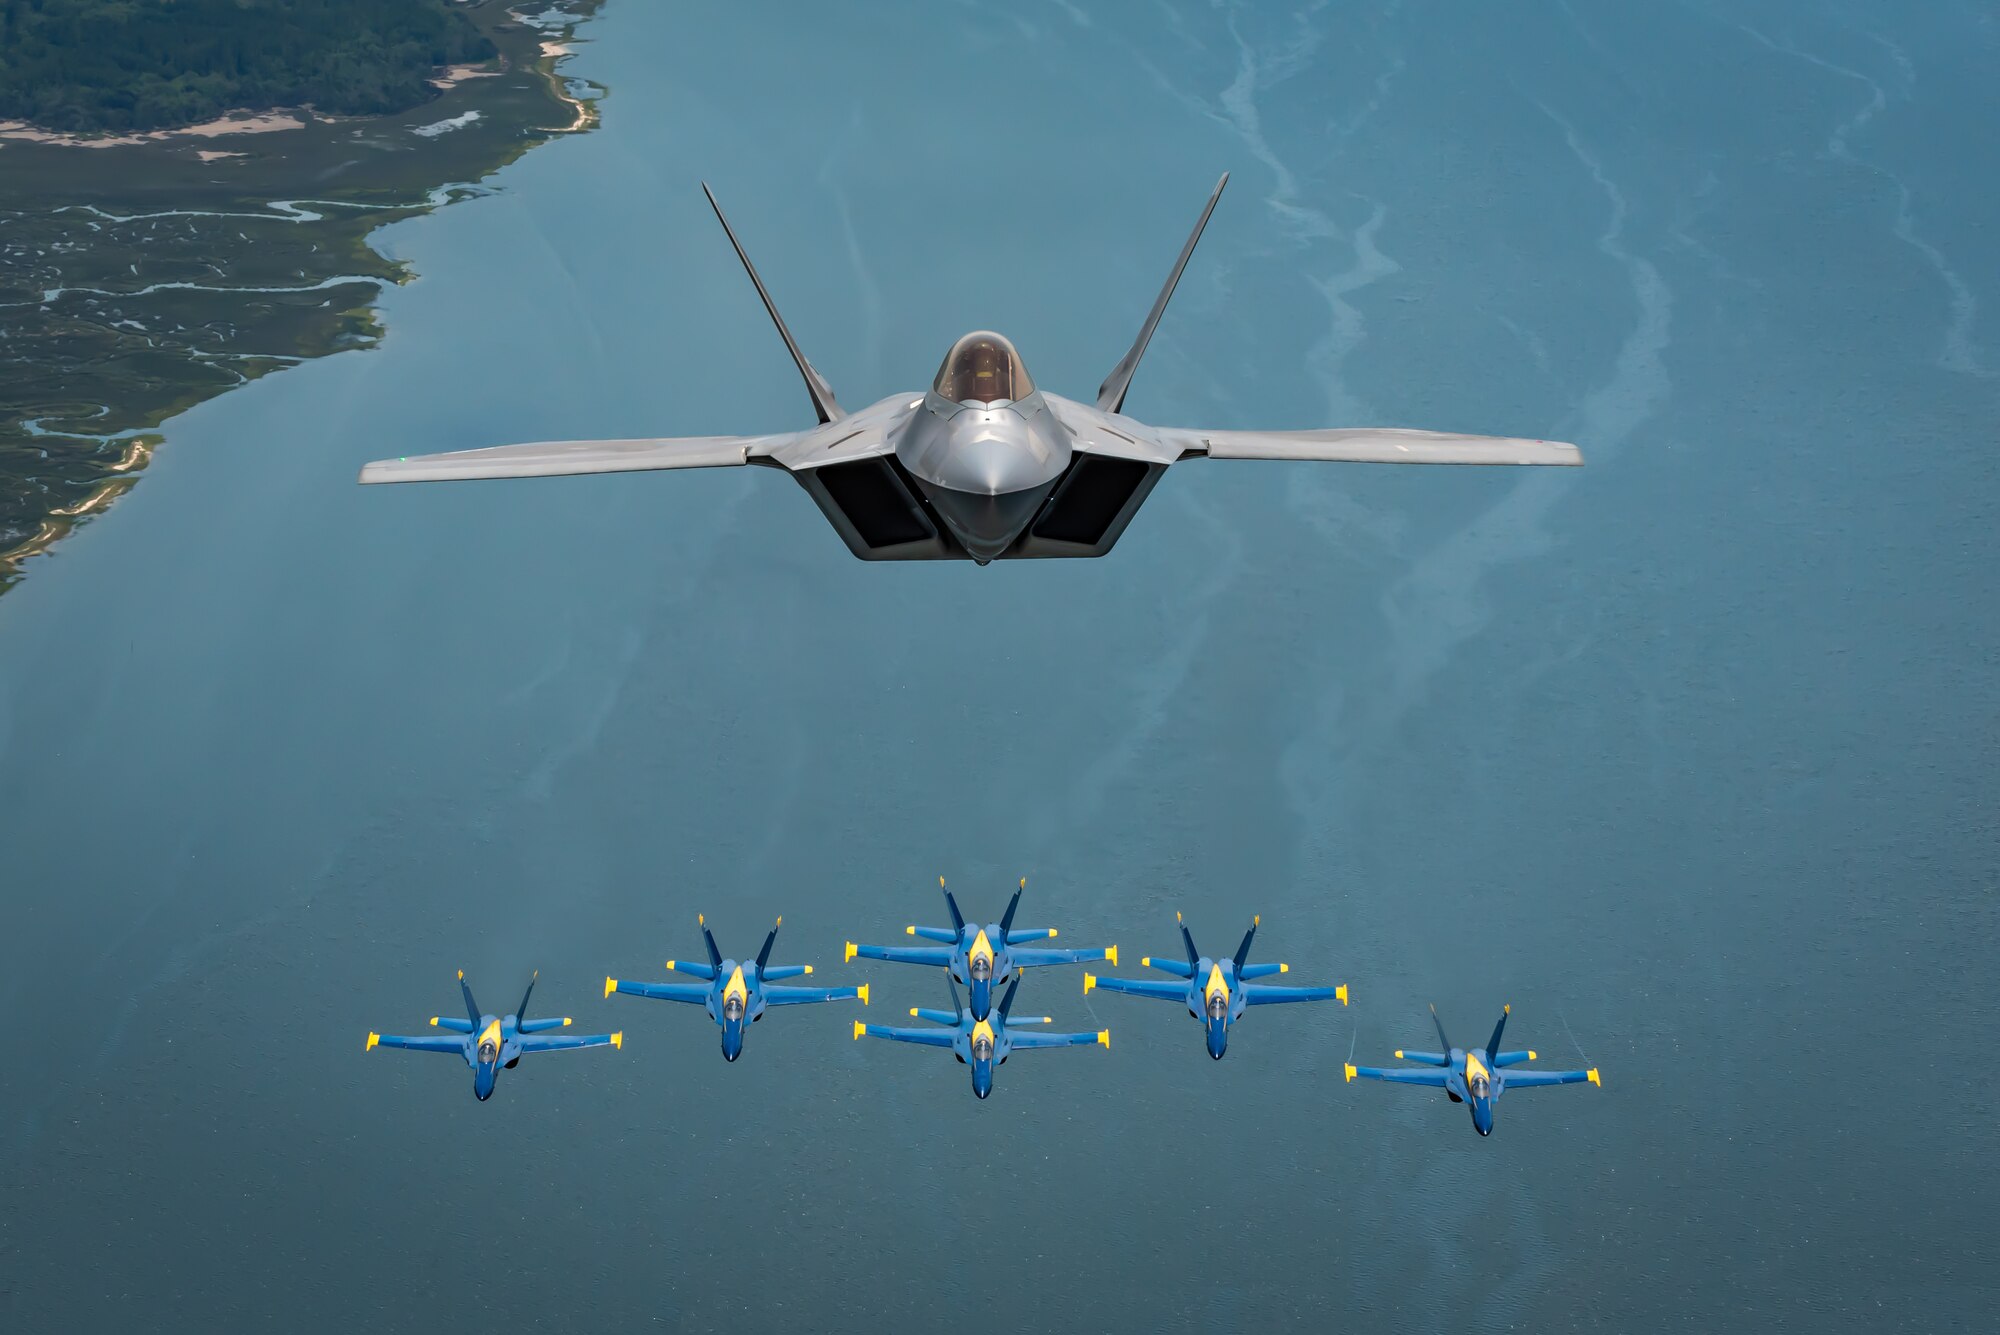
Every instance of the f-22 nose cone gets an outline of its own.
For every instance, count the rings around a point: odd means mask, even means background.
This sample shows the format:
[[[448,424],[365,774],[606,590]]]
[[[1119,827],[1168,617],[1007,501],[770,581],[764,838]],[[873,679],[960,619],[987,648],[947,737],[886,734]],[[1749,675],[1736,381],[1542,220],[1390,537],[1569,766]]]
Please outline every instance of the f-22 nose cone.
[[[989,561],[1005,551],[1034,517],[1054,485],[1053,481],[1028,490],[997,494],[974,494],[923,483],[927,496],[936,512],[975,561]]]
[[[1038,395],[1025,400],[978,403],[947,402],[934,392],[914,417],[897,449],[898,460],[916,481],[939,518],[971,556],[982,563],[1001,555],[1026,529],[1068,466],[1072,454],[1069,438],[1048,414]]]

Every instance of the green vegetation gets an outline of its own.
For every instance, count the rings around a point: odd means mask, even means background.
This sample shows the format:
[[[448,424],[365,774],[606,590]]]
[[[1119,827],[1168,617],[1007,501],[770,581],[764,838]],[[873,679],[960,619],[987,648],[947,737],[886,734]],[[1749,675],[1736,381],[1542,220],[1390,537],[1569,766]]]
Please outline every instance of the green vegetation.
[[[523,22],[499,0],[477,0],[463,11],[500,54],[493,75],[464,80],[427,105],[399,115],[309,123],[299,129],[140,141],[93,148],[9,139],[0,145],[0,508],[0,591],[19,578],[22,564],[101,511],[141,477],[156,445],[172,442],[160,425],[194,404],[305,359],[374,345],[380,333],[371,307],[381,287],[412,276],[367,244],[375,227],[484,190],[478,181],[553,136],[586,130],[596,123],[593,90],[556,72],[561,46],[600,0],[569,0]]]
[[[436,96],[428,80],[437,65],[488,60],[496,47],[459,9],[441,0],[0,0],[0,119],[18,119],[57,131],[149,130],[210,120],[226,110],[310,106],[326,114],[373,115],[404,111]]]

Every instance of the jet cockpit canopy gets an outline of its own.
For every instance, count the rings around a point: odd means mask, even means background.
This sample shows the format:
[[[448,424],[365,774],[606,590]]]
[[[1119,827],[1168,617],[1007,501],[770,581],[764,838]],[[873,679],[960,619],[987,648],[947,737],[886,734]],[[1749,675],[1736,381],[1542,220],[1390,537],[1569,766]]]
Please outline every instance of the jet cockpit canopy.
[[[1027,398],[1035,388],[1013,344],[1005,336],[989,331],[975,331],[960,338],[946,355],[933,387],[941,397],[960,403],[990,404]]]

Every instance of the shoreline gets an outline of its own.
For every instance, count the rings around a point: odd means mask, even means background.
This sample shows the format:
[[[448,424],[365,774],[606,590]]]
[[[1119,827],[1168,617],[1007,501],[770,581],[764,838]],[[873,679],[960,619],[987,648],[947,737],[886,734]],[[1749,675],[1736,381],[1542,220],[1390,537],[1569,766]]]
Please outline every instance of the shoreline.
[[[416,276],[368,244],[376,229],[484,191],[479,184],[536,146],[597,124],[596,85],[576,87],[555,69],[603,0],[576,0],[534,18],[495,5],[479,16],[502,53],[496,60],[438,69],[437,96],[403,112],[377,117],[327,117],[307,107],[228,113],[199,125],[139,133],[81,136],[0,121],[0,156],[25,187],[9,226],[29,229],[11,265],[0,256],[0,337],[19,347],[23,375],[0,389],[0,466],[32,484],[0,519],[11,531],[0,555],[0,594],[24,576],[27,565],[132,488],[165,441],[164,424],[200,403],[293,364],[377,344],[383,331],[374,314],[382,288]],[[73,149],[126,150],[109,172],[90,166],[80,178],[69,164],[95,161]],[[567,125],[550,125],[551,104],[571,110]]]

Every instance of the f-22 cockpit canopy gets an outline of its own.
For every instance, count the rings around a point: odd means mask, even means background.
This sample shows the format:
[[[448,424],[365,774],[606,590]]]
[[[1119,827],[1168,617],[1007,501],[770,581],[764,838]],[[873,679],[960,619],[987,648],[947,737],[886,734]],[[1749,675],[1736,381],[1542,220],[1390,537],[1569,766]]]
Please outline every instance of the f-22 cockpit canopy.
[[[940,396],[958,403],[986,405],[1023,399],[1033,393],[1035,388],[1011,340],[991,331],[974,331],[957,339],[942,363],[932,389]]]

